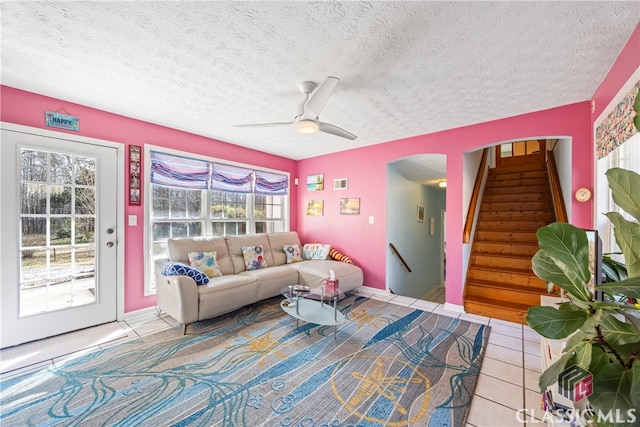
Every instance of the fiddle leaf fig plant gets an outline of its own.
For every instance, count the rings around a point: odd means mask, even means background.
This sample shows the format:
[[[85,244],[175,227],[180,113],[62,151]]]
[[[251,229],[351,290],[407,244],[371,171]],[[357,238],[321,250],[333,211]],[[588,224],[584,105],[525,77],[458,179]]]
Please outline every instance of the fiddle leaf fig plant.
[[[528,310],[527,323],[542,336],[552,339],[566,339],[566,345],[562,356],[541,375],[539,385],[542,391],[558,381],[558,374],[576,364],[593,375],[593,388],[588,400],[594,414],[591,422],[598,426],[625,425],[632,419],[632,426],[640,417],[640,315],[640,309],[627,301],[640,298],[640,192],[640,175],[632,171],[613,167],[606,173],[615,203],[636,220],[629,220],[616,211],[606,214],[613,225],[615,238],[623,254],[626,274],[619,277],[623,280],[601,284],[597,289],[611,297],[597,301],[588,285],[591,278],[589,267],[589,242],[585,231],[567,223],[554,223],[539,229],[537,233],[540,249],[532,259],[533,270],[536,275],[549,283],[549,292],[554,285],[564,290],[568,301],[560,303],[557,307],[547,306],[532,307]],[[613,410],[617,417],[610,416]]]

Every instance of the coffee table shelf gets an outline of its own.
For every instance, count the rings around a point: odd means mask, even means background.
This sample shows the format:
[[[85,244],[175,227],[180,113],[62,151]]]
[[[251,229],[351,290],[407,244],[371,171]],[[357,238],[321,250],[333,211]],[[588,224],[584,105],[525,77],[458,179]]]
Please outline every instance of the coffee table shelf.
[[[282,288],[282,294],[287,298],[281,302],[281,309],[296,319],[296,327],[298,327],[300,320],[310,323],[327,326],[334,326],[334,339],[335,337],[337,325],[344,323],[345,317],[337,308],[337,303],[338,299],[343,298],[344,294],[338,290],[329,294],[323,293],[321,288],[315,288],[301,287],[298,285],[292,288],[288,287]]]

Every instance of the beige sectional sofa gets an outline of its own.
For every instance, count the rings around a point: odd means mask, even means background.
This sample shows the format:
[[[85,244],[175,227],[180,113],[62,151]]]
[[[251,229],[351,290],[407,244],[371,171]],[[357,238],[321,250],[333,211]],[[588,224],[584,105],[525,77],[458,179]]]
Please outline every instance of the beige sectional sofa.
[[[264,234],[229,236],[209,236],[174,238],[168,241],[168,259],[157,259],[155,271],[158,311],[167,313],[183,325],[183,334],[191,323],[211,318],[270,297],[278,296],[282,287],[294,284],[306,285],[312,287],[321,285],[329,275],[330,270],[334,270],[340,289],[344,292],[352,291],[363,285],[363,273],[360,267],[330,259],[322,260],[305,260],[289,264],[282,245],[297,245],[303,250],[297,232],[265,233]],[[209,278],[208,284],[198,286],[192,277],[184,275],[165,276],[161,274],[164,266],[167,261],[189,264],[188,252],[216,252],[218,265],[223,276]],[[258,246],[262,246],[267,267],[247,272],[242,251],[242,246]]]

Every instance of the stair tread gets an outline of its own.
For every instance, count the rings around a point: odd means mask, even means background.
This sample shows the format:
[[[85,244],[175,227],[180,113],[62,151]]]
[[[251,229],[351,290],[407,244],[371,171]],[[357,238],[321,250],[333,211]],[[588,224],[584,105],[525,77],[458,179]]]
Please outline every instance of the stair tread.
[[[470,296],[465,299],[465,302],[473,302],[490,306],[496,306],[502,309],[517,311],[526,311],[530,306],[525,304],[521,304],[507,301],[493,299],[489,298],[474,296]]]
[[[499,243],[503,244],[516,245],[517,247],[521,247],[526,246],[531,247],[535,246],[537,249],[539,246],[537,240],[535,241],[537,242],[513,242],[506,240],[493,240],[481,239],[475,238],[474,243],[492,244]]]
[[[497,253],[485,252],[483,253],[476,253],[472,254],[472,258],[474,256],[488,257],[505,259],[530,260],[532,259],[532,256],[519,254],[511,254]]]
[[[479,279],[469,279],[467,282],[467,287],[471,285],[475,285],[483,287],[490,287],[503,289],[510,290],[515,290],[530,293],[539,294],[541,293],[546,295],[547,293],[546,288],[540,288],[530,287],[505,283],[500,283],[487,281]]]
[[[522,269],[506,267],[496,267],[477,265],[469,265],[469,269],[485,270],[496,271],[500,271],[504,272],[524,274],[525,273],[531,275],[535,275],[532,270],[526,269]]]

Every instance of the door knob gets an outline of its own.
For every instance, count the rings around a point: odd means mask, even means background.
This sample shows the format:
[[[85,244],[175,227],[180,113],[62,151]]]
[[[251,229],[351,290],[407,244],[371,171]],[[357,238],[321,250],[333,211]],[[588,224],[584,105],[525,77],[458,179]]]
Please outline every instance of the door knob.
[[[113,234],[114,230],[113,228],[108,228],[107,230],[107,234]]]
[[[112,246],[113,248],[114,243],[110,241],[111,242],[107,242],[107,247],[111,248]]]

